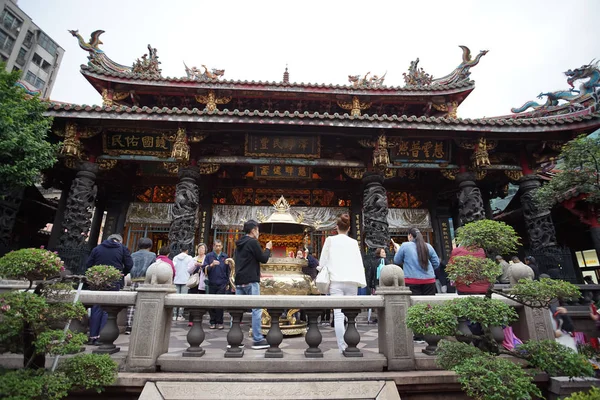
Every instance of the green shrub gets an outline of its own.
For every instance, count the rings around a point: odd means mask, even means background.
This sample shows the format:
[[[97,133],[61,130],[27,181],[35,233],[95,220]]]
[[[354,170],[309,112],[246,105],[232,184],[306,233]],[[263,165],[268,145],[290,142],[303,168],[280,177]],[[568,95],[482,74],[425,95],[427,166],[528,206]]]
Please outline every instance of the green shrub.
[[[458,229],[456,235],[457,242],[462,246],[474,249],[482,248],[488,257],[494,257],[497,255],[502,255],[515,253],[520,244],[519,237],[512,227],[502,222],[485,219],[466,224]]]
[[[552,376],[566,376],[571,377],[594,376],[594,371],[592,365],[585,356],[580,354],[565,346],[553,340],[542,340],[538,341],[529,341],[519,346],[517,350],[520,354],[525,356],[530,365],[543,371]]]
[[[475,257],[471,255],[453,257],[451,261],[447,266],[445,270],[450,280],[459,282],[462,284],[469,285],[475,282],[486,281],[491,283],[495,282],[497,277],[502,274],[502,267],[498,264],[489,259]]]
[[[452,336],[456,334],[458,323],[456,318],[447,304],[443,303],[433,304],[419,303],[408,308],[406,318],[406,324],[409,329],[418,334],[429,335]]]
[[[563,399],[564,400],[600,400],[600,390],[599,388],[594,386],[587,392],[577,392],[572,394],[568,397]]]
[[[30,292],[12,291],[0,294],[0,316],[2,320],[0,324],[0,344],[6,351],[15,352],[22,352],[22,337],[25,324],[29,324],[35,331],[41,331],[45,325],[45,321],[48,309],[48,305],[45,299]]]
[[[0,276],[6,278],[18,279],[39,280],[57,276],[64,270],[64,264],[57,254],[44,249],[28,248],[9,252],[0,259]]]
[[[21,369],[13,371],[6,371],[0,374],[0,398],[4,400],[57,400],[66,397],[71,387],[71,380],[63,373],[48,373],[44,370]]]
[[[55,355],[62,355],[80,352],[81,348],[87,340],[87,335],[82,333],[75,333],[69,330],[65,334],[64,330],[50,330],[37,334],[35,341],[35,345],[36,353],[43,353]]]
[[[67,301],[71,299],[73,295],[73,291],[74,287],[73,283],[58,282],[56,283],[45,285],[41,288],[40,295],[50,300],[59,301]]]
[[[508,297],[513,298],[520,302],[533,307],[547,308],[554,299],[579,299],[581,293],[577,286],[562,280],[556,280],[548,278],[543,278],[538,281],[523,279],[513,286],[512,290],[508,293]]]
[[[95,390],[99,393],[107,386],[115,382],[117,377],[118,367],[117,363],[108,355],[82,354],[64,360],[59,367],[59,371],[63,372],[71,381],[74,388],[81,389],[90,389]]]
[[[489,327],[498,326],[507,326],[518,319],[518,315],[513,307],[500,300],[476,296],[464,296],[452,300],[450,307],[457,317],[463,317],[474,323],[479,323],[483,326]]]
[[[96,290],[105,290],[109,288],[121,280],[123,274],[119,270],[112,266],[106,265],[97,265],[88,269],[85,273],[86,280],[90,288]]]
[[[484,353],[479,349],[466,343],[456,342],[445,340],[441,340],[438,345],[436,363],[440,367],[447,370],[451,370],[459,364],[470,358],[483,355]]]
[[[541,392],[532,381],[532,377],[525,372],[520,366],[508,360],[502,358],[489,355],[482,355],[466,359],[452,370],[456,372],[463,391],[475,399],[482,400],[530,400],[532,395],[540,397],[542,396]]]

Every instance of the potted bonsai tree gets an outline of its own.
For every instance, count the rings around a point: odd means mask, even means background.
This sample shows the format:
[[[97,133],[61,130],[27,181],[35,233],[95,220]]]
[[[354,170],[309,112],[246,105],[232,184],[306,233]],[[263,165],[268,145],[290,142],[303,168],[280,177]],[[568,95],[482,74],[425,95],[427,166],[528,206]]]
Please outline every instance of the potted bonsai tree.
[[[406,319],[407,327],[412,330],[415,334],[424,335],[424,339],[428,344],[427,348],[422,350],[425,354],[431,355],[435,354],[437,347],[437,343],[445,336],[453,336],[456,334],[458,325],[456,317],[447,303],[428,304],[424,303],[420,303],[410,307],[407,312]]]
[[[96,265],[86,270],[85,277],[89,288],[93,290],[108,290],[121,280],[123,276],[121,272],[113,266],[105,265]]]
[[[474,255],[464,255],[452,257],[446,268],[450,280],[454,281],[459,293],[486,293],[502,272],[501,267],[491,259],[499,254],[507,254],[515,252],[519,244],[519,238],[513,228],[501,222],[489,220],[479,220],[467,224],[457,230],[456,237],[457,243],[474,253],[483,250],[486,258],[481,258]]]

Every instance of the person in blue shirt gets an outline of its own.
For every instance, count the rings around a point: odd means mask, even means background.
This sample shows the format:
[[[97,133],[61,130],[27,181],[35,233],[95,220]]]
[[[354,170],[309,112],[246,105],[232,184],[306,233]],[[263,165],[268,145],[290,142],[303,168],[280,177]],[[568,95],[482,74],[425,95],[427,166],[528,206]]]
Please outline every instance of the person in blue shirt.
[[[413,295],[435,295],[436,291],[434,270],[439,268],[440,262],[436,252],[430,244],[426,243],[420,231],[415,228],[409,228],[408,241],[400,245],[392,241],[396,252],[394,259],[394,264],[401,265],[403,264],[403,268],[406,284],[410,289]]]
[[[202,265],[205,270],[205,274],[208,278],[208,294],[227,294],[228,290],[230,271],[230,266],[224,262],[228,257],[228,255],[222,252],[223,246],[221,240],[214,240],[213,251],[207,254]],[[210,329],[224,329],[223,320],[223,309],[209,309],[210,319]]]

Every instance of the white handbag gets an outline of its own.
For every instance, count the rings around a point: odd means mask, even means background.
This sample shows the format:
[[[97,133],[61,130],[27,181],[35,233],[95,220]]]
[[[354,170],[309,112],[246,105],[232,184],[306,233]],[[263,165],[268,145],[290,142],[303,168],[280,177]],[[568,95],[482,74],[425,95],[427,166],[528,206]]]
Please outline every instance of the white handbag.
[[[330,275],[327,267],[323,266],[317,276],[315,280],[315,284],[317,288],[321,294],[329,294],[330,279]]]

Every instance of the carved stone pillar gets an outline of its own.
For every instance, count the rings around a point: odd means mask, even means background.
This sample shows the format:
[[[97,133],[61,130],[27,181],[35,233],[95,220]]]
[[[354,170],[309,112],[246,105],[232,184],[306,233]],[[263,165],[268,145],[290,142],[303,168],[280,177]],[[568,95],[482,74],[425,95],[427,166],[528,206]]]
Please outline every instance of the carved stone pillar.
[[[363,196],[363,235],[365,242],[369,249],[382,248],[386,248],[390,240],[387,218],[388,212],[388,205],[386,189],[383,186],[383,176],[374,173],[364,175],[363,182],[365,185]]]
[[[458,196],[459,206],[459,218],[461,226],[474,221],[485,219],[485,210],[480,189],[476,186],[474,174],[469,172],[462,172],[457,175],[456,179],[459,184],[460,192]]]
[[[525,175],[519,181],[519,185],[521,193],[521,203],[524,217],[527,228],[530,245],[531,250],[536,250],[557,245],[556,239],[555,228],[552,219],[550,210],[545,208],[539,208],[534,199],[535,193],[541,185],[539,179],[536,175]]]
[[[95,163],[83,162],[80,167],[71,185],[67,202],[63,223],[63,231],[60,240],[59,247],[72,249],[86,246],[86,239],[91,225],[92,211],[95,203],[97,192],[97,187],[95,183],[98,167]]]
[[[196,218],[199,204],[199,192],[197,182],[199,175],[197,168],[182,168],[179,172],[179,176],[180,180],[176,187],[175,203],[172,210],[173,220],[170,227],[169,236],[171,255],[175,256],[185,249],[193,250],[195,227]]]
[[[13,229],[23,196],[24,189],[20,188],[12,189],[12,190],[2,187],[0,190],[0,257],[10,250],[10,245]]]

